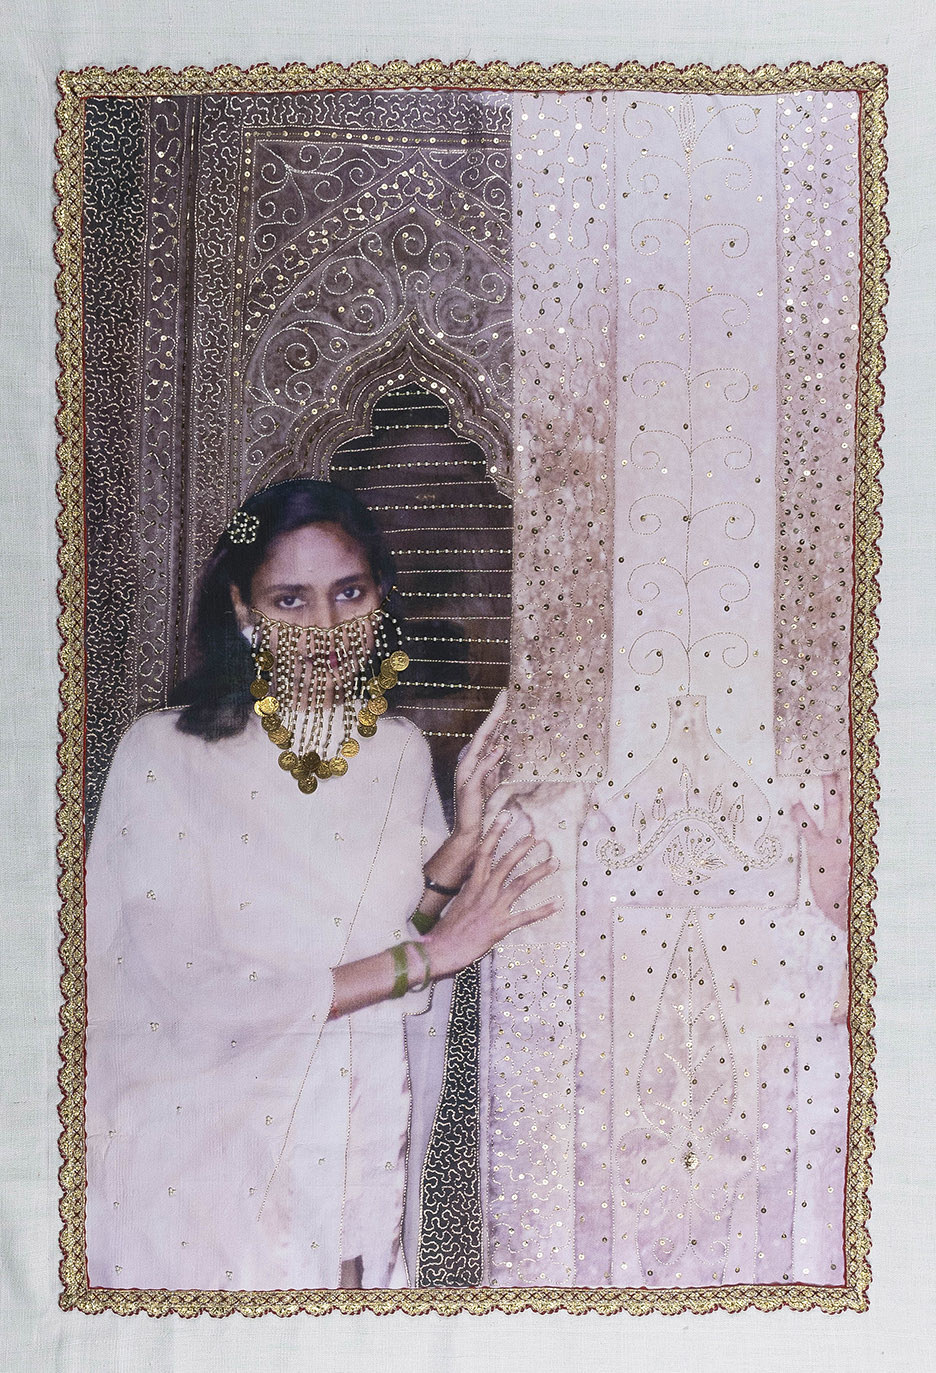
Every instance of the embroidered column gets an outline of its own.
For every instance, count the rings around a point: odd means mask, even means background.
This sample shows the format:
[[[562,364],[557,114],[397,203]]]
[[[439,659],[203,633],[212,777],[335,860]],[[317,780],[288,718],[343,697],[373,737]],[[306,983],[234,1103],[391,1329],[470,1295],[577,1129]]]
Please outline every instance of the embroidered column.
[[[574,1280],[576,970],[575,853],[588,787],[604,770],[610,651],[610,557],[613,471],[614,249],[609,147],[610,96],[516,96],[512,130],[514,218],[515,450],[514,598],[512,632],[511,780],[503,788],[517,817],[507,842],[528,831],[548,839],[561,865],[554,879],[530,892],[531,907],[558,893],[564,909],[546,922],[521,930],[495,950],[486,972],[482,1019],[487,1115],[481,1134],[486,1143],[487,1280],[494,1285],[567,1284]]]
[[[603,1020],[579,1046],[589,1150],[580,1150],[579,1281],[647,1286],[698,1285],[754,1278],[758,1025],[781,1028],[769,1007],[778,963],[762,946],[797,897],[796,841],[773,801],[772,681],[777,300],[774,101],[720,97],[621,96],[616,110],[619,349],[616,470],[614,675],[608,781],[596,787],[580,846],[580,944],[604,971],[610,944],[614,962]],[[769,1165],[790,1170],[786,1154]]]

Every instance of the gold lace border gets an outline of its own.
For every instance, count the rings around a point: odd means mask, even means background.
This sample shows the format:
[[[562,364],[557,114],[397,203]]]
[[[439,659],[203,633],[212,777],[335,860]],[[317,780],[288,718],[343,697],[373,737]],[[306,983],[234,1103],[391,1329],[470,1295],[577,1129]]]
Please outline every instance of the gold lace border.
[[[728,67],[589,63],[585,66],[428,61],[406,62],[234,67],[107,71],[97,66],[59,74],[56,192],[59,394],[59,483],[61,686],[58,811],[63,976],[60,1051],[61,1308],[85,1313],[278,1316],[331,1311],[452,1315],[462,1311],[670,1314],[776,1309],[867,1310],[870,1278],[868,1221],[874,1120],[873,910],[878,756],[874,715],[881,488],[882,386],[887,222],[884,210],[886,68],[879,63]],[[812,90],[856,90],[861,98],[861,293],[856,422],[855,572],[850,689],[853,793],[853,861],[849,932],[852,1064],[845,1194],[845,1281],[840,1287],[781,1284],[682,1289],[489,1288],[388,1291],[145,1291],[88,1287],[85,1254],[84,1026],[85,1022],[83,761],[84,745],[84,623],[83,390],[81,248],[84,99],[97,96],[142,97],[208,93],[291,93],[336,88],[354,90],[451,88],[517,91],[643,91],[750,95]]]

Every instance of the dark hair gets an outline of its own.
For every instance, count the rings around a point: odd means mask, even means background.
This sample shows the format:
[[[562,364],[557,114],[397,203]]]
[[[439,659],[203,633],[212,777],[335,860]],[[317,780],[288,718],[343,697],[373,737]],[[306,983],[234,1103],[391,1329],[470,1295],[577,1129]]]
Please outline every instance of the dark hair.
[[[253,542],[235,542],[225,530],[218,540],[202,574],[192,625],[192,635],[197,655],[196,669],[171,691],[168,704],[185,706],[176,724],[180,730],[213,741],[240,733],[248,723],[253,703],[248,687],[255,673],[250,646],[238,626],[230,591],[235,585],[244,601],[250,603],[252,581],[275,537],[312,524],[335,523],[361,547],[382,598],[390,594],[397,573],[384,536],[367,507],[351,492],[325,481],[298,479],[274,484],[247,498],[239,509],[260,521]],[[393,594],[388,608],[401,619],[398,597]]]

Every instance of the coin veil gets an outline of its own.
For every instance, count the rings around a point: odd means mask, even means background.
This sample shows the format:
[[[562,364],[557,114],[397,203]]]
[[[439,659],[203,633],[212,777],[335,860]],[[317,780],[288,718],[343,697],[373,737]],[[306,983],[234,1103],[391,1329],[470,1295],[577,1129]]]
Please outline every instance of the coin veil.
[[[378,608],[329,628],[299,625],[270,618],[255,610],[250,642],[258,674],[249,689],[265,732],[280,752],[279,765],[293,775],[302,793],[312,793],[321,781],[344,775],[361,747],[353,732],[366,739],[376,734],[377,719],[388,709],[385,694],[409,665],[409,657],[402,649],[402,629],[384,601]]]

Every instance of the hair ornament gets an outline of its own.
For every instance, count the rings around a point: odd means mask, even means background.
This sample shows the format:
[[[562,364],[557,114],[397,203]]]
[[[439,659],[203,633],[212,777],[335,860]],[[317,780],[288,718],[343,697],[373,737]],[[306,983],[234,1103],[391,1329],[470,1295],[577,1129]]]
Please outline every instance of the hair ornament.
[[[260,528],[260,520],[258,516],[239,508],[232,517],[225,531],[231,543],[244,545],[253,543],[256,539]]]

